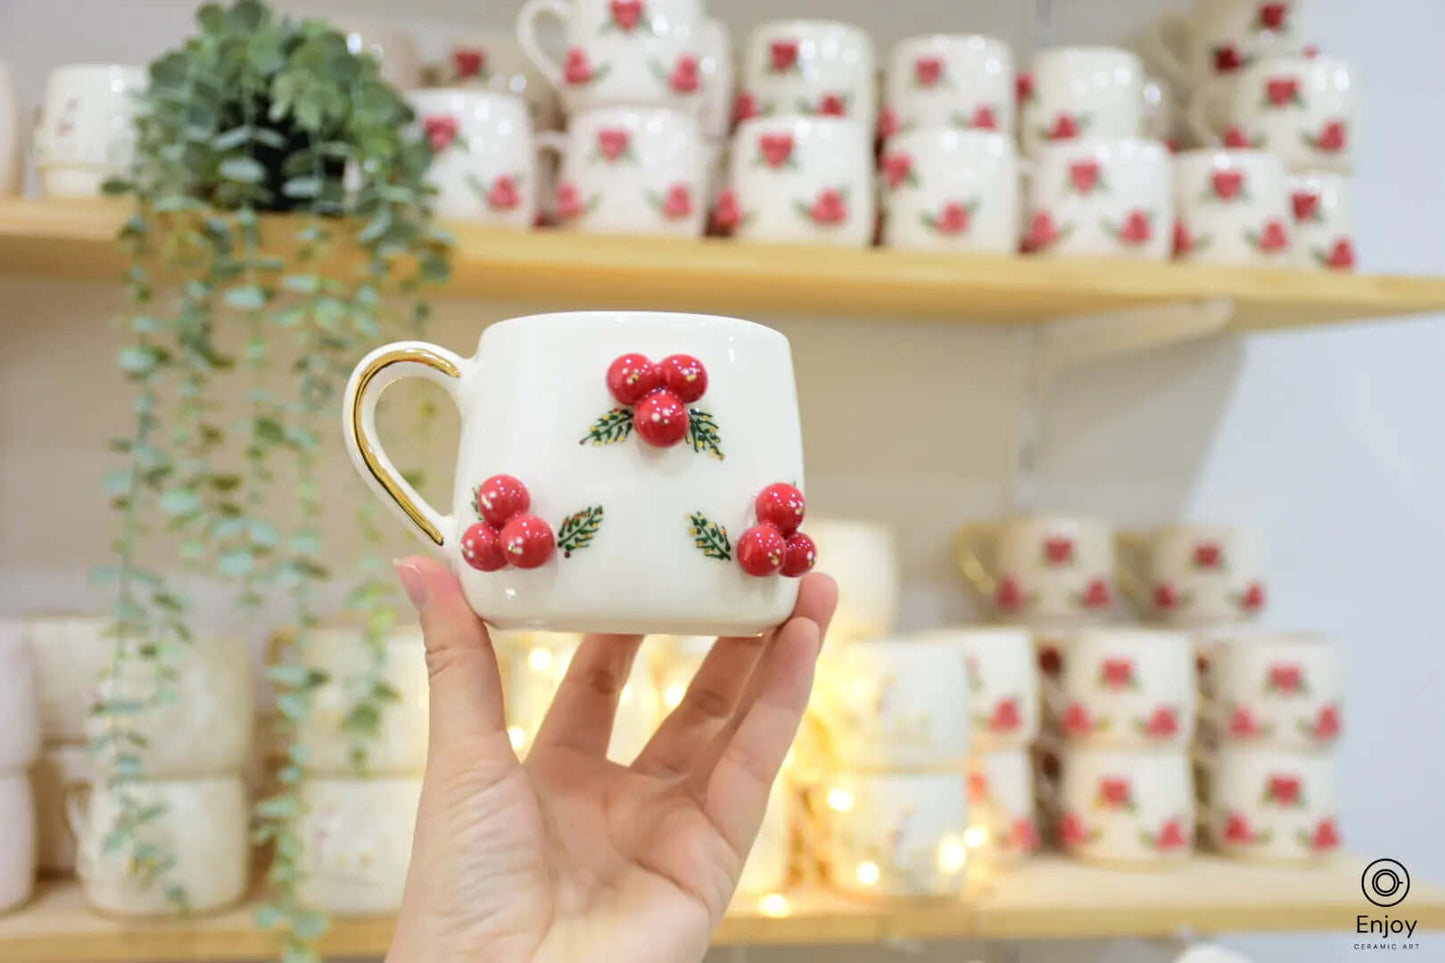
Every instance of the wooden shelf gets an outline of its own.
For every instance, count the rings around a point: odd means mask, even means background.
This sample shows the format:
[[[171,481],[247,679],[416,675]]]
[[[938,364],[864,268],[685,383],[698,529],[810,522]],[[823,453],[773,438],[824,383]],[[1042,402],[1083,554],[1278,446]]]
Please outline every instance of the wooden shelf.
[[[623,308],[1018,323],[1162,304],[1196,303],[1224,297],[1234,301],[1233,328],[1249,330],[1445,311],[1445,279],[1200,267],[1120,261],[1070,260],[751,244],[721,240],[672,240],[575,234],[552,231],[516,232],[452,223],[457,246],[451,295],[554,306]],[[112,241],[127,206],[113,201],[52,201],[0,200],[0,274],[110,280],[120,277],[123,257]]]
[[[1357,914],[1383,912],[1367,904],[1360,893],[1360,874],[1367,860],[1344,857],[1314,869],[1254,866],[1201,857],[1178,869],[1154,872],[1101,869],[1051,856],[999,874],[969,902],[940,900],[903,903],[866,903],[826,894],[789,894],[789,914],[778,918],[765,916],[741,900],[719,930],[717,944],[874,943],[891,939],[1155,937],[1191,933],[1326,931],[1354,933]],[[33,903],[0,919],[0,958],[10,963],[112,963],[255,960],[275,955],[272,937],[255,930],[249,906],[191,920],[123,921],[96,916],[85,907],[77,882],[53,881],[42,884]],[[388,945],[393,921],[383,918],[335,919],[322,947],[330,957],[381,956]],[[1406,903],[1387,911],[1393,919],[1417,919],[1419,930],[1445,929],[1445,889],[1415,880]]]

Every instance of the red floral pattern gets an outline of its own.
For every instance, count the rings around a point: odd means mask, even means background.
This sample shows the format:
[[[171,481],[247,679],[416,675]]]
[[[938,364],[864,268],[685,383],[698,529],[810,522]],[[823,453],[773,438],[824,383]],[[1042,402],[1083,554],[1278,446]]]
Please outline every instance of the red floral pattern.
[[[925,57],[916,60],[914,66],[915,81],[918,86],[926,88],[936,87],[944,78],[944,62],[939,57]]]
[[[1200,569],[1217,569],[1224,566],[1224,557],[1222,548],[1218,543],[1210,542],[1203,542],[1196,545],[1193,550],[1192,559],[1194,567]]]
[[[1238,50],[1232,45],[1225,44],[1215,47],[1212,52],[1215,73],[1229,73],[1239,70],[1245,63]]]
[[[1075,544],[1073,539],[1067,536],[1051,536],[1046,538],[1043,543],[1043,557],[1046,564],[1051,567],[1066,566],[1072,564],[1074,560]]]
[[[1327,254],[1316,252],[1316,259],[1328,269],[1346,271],[1355,268],[1355,256],[1352,241],[1348,238],[1339,238],[1333,245]]]
[[[795,141],[791,134],[774,134],[761,134],[758,139],[758,146],[761,159],[770,167],[775,169],[785,166],[792,166]]]
[[[691,55],[682,55],[677,60],[669,77],[669,86],[673,91],[686,94],[695,92],[700,88],[701,80],[698,58]]]
[[[1266,80],[1265,89],[1267,105],[1275,108],[1293,105],[1302,106],[1303,102],[1298,77],[1273,77]]]
[[[1111,689],[1133,688],[1137,684],[1132,660],[1125,658],[1107,658],[1101,661],[1098,681],[1101,686]]]
[[[1120,777],[1104,777],[1099,783],[1096,801],[1099,808],[1132,810],[1135,806],[1130,779]]]
[[[1091,194],[1100,182],[1100,168],[1098,162],[1091,160],[1073,162],[1069,169],[1069,178],[1071,187],[1080,193],[1086,195]]]
[[[630,32],[642,22],[645,8],[641,0],[612,0],[610,7],[612,18],[612,25],[626,32]]]
[[[769,47],[769,61],[770,71],[774,73],[788,73],[797,67],[799,48],[799,41],[788,39],[778,39],[770,42]]]
[[[1011,697],[998,701],[989,717],[988,724],[989,731],[996,733],[1010,733],[1018,730],[1022,724],[1019,702],[1017,698]]]
[[[459,126],[457,119],[448,115],[428,115],[423,120],[423,126],[426,139],[433,152],[440,152],[448,148],[455,140],[458,134]]]
[[[1089,582],[1086,588],[1079,598],[1079,605],[1086,609],[1099,609],[1108,607],[1112,601],[1112,592],[1107,582],[1103,579],[1094,579]]]
[[[451,56],[454,72],[458,79],[465,79],[484,75],[486,67],[486,52],[481,48],[467,47],[454,49]]]
[[[1268,777],[1264,794],[1264,801],[1284,806],[1295,806],[1302,805],[1304,801],[1302,794],[1302,782],[1299,776],[1275,774]]]
[[[1345,123],[1339,120],[1331,120],[1323,127],[1318,135],[1305,135],[1306,141],[1316,150],[1328,153],[1336,153],[1344,150],[1347,145],[1347,133]]]
[[[516,178],[510,175],[501,175],[496,178],[487,193],[486,200],[489,207],[497,211],[511,211],[521,204],[521,197]]]

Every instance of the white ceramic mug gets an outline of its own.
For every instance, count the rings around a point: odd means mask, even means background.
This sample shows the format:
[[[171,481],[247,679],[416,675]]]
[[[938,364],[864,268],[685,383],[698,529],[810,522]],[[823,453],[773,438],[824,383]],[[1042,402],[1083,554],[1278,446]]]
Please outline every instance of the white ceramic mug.
[[[834,887],[854,895],[889,897],[957,895],[961,891],[968,856],[964,836],[968,827],[965,776],[959,771],[920,773],[834,771],[817,789],[827,818],[824,847]]]
[[[1224,746],[1205,760],[1200,771],[1205,820],[1211,844],[1222,853],[1233,858],[1263,861],[1305,861],[1331,856],[1340,846],[1334,755],[1264,747]]]
[[[1217,640],[1209,656],[1211,697],[1207,700],[1205,717],[1211,741],[1254,744],[1282,748],[1315,749],[1331,747],[1341,734],[1343,685],[1338,649],[1327,637],[1305,633],[1274,633],[1258,631],[1216,632]]]
[[[32,651],[24,630],[24,624],[18,621],[0,621],[0,773],[23,771],[37,759],[41,747],[39,707],[36,690],[36,676]]]
[[[935,127],[905,131],[889,139],[880,164],[886,190],[883,241],[886,246],[942,250],[1014,253],[1020,236],[1019,169],[1012,138],[1001,133]]]
[[[1293,217],[1293,244],[1296,266],[1339,271],[1351,271],[1355,269],[1354,228],[1350,199],[1351,188],[1349,178],[1342,174],[1327,172],[1314,172],[1289,176],[1287,183]]]
[[[778,892],[786,886],[791,875],[792,863],[792,829],[796,806],[795,792],[787,775],[780,775],[773,783],[769,793],[767,807],[760,830],[749,852],[736,888],[737,897],[750,898]]]
[[[1180,632],[1111,626],[1080,629],[1065,638],[1061,647],[1061,670],[1056,681],[1050,679],[1044,687],[1054,727],[1072,744],[1145,749],[1185,749],[1192,740],[1195,722],[1195,672],[1193,647],[1189,636]]]
[[[962,650],[962,669],[968,693],[973,749],[985,752],[1025,748],[1039,733],[1039,681],[1034,665],[1033,647],[1028,630],[1012,627],[972,627],[936,630],[930,637],[955,642]]]
[[[0,773],[0,826],[4,826],[4,843],[0,847],[0,913],[15,908],[27,902],[32,894],[36,868],[36,814],[30,781],[25,770]]]
[[[23,176],[23,162],[21,156],[21,144],[19,110],[10,68],[7,62],[0,60],[0,196],[7,196],[19,193]]]
[[[1306,33],[1299,25],[1301,0],[1195,0],[1192,12],[1167,14],[1154,23],[1144,34],[1144,51],[1150,62],[1182,89],[1188,90],[1213,77],[1233,73],[1263,57],[1298,52],[1303,49]]]
[[[338,915],[365,915],[394,913],[399,909],[409,861],[421,791],[421,777],[369,778],[308,778],[301,783],[302,814],[298,831],[303,841],[298,893],[304,903]]]
[[[594,232],[686,236],[701,235],[706,214],[707,193],[704,152],[696,118],[677,111],[645,108],[607,107],[572,116],[566,134],[548,133],[537,137],[543,147],[557,152],[562,159],[554,210],[560,227]]]
[[[1241,264],[1279,267],[1293,264],[1294,239],[1283,165],[1274,154],[1256,149],[1206,149],[1185,151],[1174,156],[1175,204],[1176,223],[1173,254],[1180,260],[1199,263]]]
[[[1122,587],[1140,611],[1153,619],[1180,625],[1194,626],[1253,618],[1262,611],[1267,601],[1262,543],[1258,535],[1248,530],[1222,524],[1168,524],[1145,533],[1124,533],[1119,536],[1118,575]]]
[[[1189,758],[1185,751],[1099,748],[1073,746],[1064,754],[1056,801],[1058,841],[1070,856],[1092,862],[1125,866],[1155,866],[1181,863],[1192,854],[1195,825],[1194,795]]]
[[[381,499],[450,561],[475,612],[500,628],[686,635],[754,635],[782,622],[796,603],[799,576],[812,566],[817,551],[797,525],[805,512],[800,428],[788,340],[778,332],[740,319],[654,312],[576,312],[528,316],[495,323],[482,333],[477,354],[469,359],[421,341],[381,346],[361,361],[348,381],[342,424],[355,466]],[[403,377],[424,377],[446,390],[461,411],[463,429],[450,516],[426,504],[395,468],[377,441],[374,413],[382,388]],[[654,583],[660,570],[668,573],[667,592],[639,593],[636,586]]]
[[[731,164],[730,188],[720,196],[717,215],[722,228],[746,240],[798,242],[867,247],[873,239],[875,205],[871,127],[855,120],[830,117],[760,117],[741,123],[734,137]]]
[[[1000,39],[974,34],[935,34],[904,39],[893,47],[886,77],[886,96],[881,126],[886,137],[918,128],[951,127],[1013,134],[1015,109],[1015,68],[1011,47]]]
[[[560,107],[555,89],[522,51],[513,31],[474,31],[452,42],[444,75],[448,85],[487,89],[495,93],[520,97],[527,103],[534,130],[552,130],[561,126]]]
[[[1100,618],[1110,609],[1114,596],[1111,557],[1112,528],[1103,520],[1061,515],[1034,515],[966,525],[956,538],[956,558],[965,576],[996,615],[1006,618],[1065,618],[1070,620]]]
[[[743,61],[743,86],[734,115],[740,121],[756,116],[824,116],[847,117],[871,128],[878,116],[874,49],[867,31],[847,23],[823,20],[781,20],[762,23],[750,35]]]
[[[735,58],[731,33],[722,21],[712,18],[704,20],[699,68],[701,73],[702,97],[699,107],[698,118],[704,137],[714,140],[721,140],[727,137],[731,128],[736,89]]]
[[[437,189],[435,209],[438,216],[524,229],[531,228],[537,215],[539,174],[532,126],[524,100],[511,95],[470,88],[446,88],[415,91],[407,96],[435,156],[426,173],[426,182]]]
[[[1042,256],[1101,256],[1165,261],[1170,254],[1173,236],[1173,193],[1170,154],[1161,142],[1136,138],[1113,140],[1083,140],[1052,143],[1038,148],[1028,178],[1024,250]]]
[[[70,787],[87,782],[91,777],[91,759],[89,749],[83,745],[60,743],[45,746],[39,759],[31,770],[36,812],[36,829],[37,867],[43,873],[66,875],[74,873],[76,863],[76,841],[65,815],[65,796]]]
[[[1186,112],[1190,127],[1201,143],[1268,150],[1277,155],[1289,170],[1351,172],[1353,164],[1353,147],[1359,111],[1358,80],[1353,66],[1334,57],[1294,55],[1263,59],[1230,77],[1213,80],[1199,89]]]
[[[114,651],[116,641],[108,635],[113,621],[100,617],[64,616],[42,616],[24,620],[24,630],[31,646],[39,708],[42,740],[48,742],[80,742],[86,739],[86,724],[96,697],[96,690]]]
[[[1035,157],[1043,146],[1054,142],[1077,140],[1114,140],[1139,137],[1143,132],[1145,105],[1144,69],[1138,57],[1130,51],[1111,47],[1060,47],[1039,51],[1033,58],[1028,76],[1020,85],[1027,94],[1019,105],[1022,145],[1025,156]]]
[[[84,64],[57,68],[49,76],[34,139],[35,162],[46,197],[98,197],[107,178],[128,173],[135,147],[133,123],[139,107],[139,97],[148,82],[144,67]]]
[[[968,810],[970,831],[980,826],[995,859],[1006,861],[1015,860],[1032,854],[1039,848],[1040,840],[1034,809],[1035,795],[1033,763],[1026,748],[980,753],[970,760],[968,768]]]
[[[899,565],[894,529],[882,524],[833,518],[809,519],[808,532],[815,541],[820,558],[828,559],[827,570],[838,584],[839,603],[829,629],[829,639],[842,641],[882,637],[892,633],[895,627],[899,600]]]
[[[568,115],[607,106],[672,107],[695,112],[699,109],[704,22],[701,0],[527,0],[517,18],[518,39],[525,54],[559,92]],[[565,59],[559,64],[538,40],[538,20],[545,15],[562,22],[566,49]]]
[[[240,777],[230,776],[188,780],[127,781],[123,788],[107,788],[101,783],[74,789],[67,797],[67,817],[78,842],[77,871],[87,903],[102,913],[119,916],[179,916],[183,907],[195,912],[215,911],[235,903],[245,895],[251,856],[248,837],[248,810],[245,788]],[[157,815],[129,832],[130,842],[108,845],[122,818],[122,792],[143,809],[160,808]],[[152,880],[139,873],[134,866],[136,845],[154,846],[175,861]]]

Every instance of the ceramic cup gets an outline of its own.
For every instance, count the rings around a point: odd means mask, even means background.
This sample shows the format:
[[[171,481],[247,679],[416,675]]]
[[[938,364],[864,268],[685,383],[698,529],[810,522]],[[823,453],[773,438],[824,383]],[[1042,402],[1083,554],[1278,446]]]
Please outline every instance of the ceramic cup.
[[[556,92],[537,68],[523,53],[513,31],[490,30],[469,33],[451,43],[444,75],[448,86],[486,89],[494,93],[519,97],[526,101],[534,130],[555,130],[561,125],[560,108]]]
[[[48,79],[34,138],[35,164],[46,197],[92,197],[101,195],[101,186],[108,178],[128,172],[136,143],[132,124],[138,108],[138,99],[146,84],[146,73],[142,67],[85,64],[61,67],[53,71]]]
[[[1190,637],[1182,632],[1109,626],[1080,629],[1066,637],[1061,648],[1061,668],[1056,680],[1049,678],[1044,687],[1050,714],[1057,730],[1070,742],[1119,748],[1160,749],[1186,749],[1193,736],[1195,720],[1194,652]]]
[[[1174,241],[1174,256],[1182,261],[1283,267],[1293,264],[1294,237],[1296,230],[1292,228],[1284,169],[1278,158],[1269,152],[1249,149],[1209,149],[1183,151],[1174,157],[1176,227]]]
[[[41,748],[40,723],[32,650],[24,631],[24,624],[17,621],[0,621],[0,773],[23,771],[37,759]]]
[[[234,904],[245,895],[251,853],[248,838],[248,810],[245,788],[239,776],[181,780],[128,781],[122,790],[142,808],[160,807],[158,815],[131,832],[133,842],[107,846],[122,817],[121,790],[99,784],[75,788],[67,797],[67,817],[78,841],[77,871],[87,903],[101,913],[119,916],[178,916],[183,905],[193,912],[213,911]],[[175,861],[154,880],[143,876],[135,868],[135,846],[157,846]]]
[[[1113,603],[1111,548],[1112,530],[1106,521],[1062,515],[1029,515],[965,526],[956,537],[956,557],[962,571],[996,616],[1032,620],[1038,618],[1101,619]]]
[[[809,518],[808,533],[816,543],[819,557],[828,559],[827,570],[839,586],[839,605],[829,629],[829,638],[834,640],[869,639],[888,635],[894,631],[899,601],[899,567],[894,529],[882,524],[833,518]]]
[[[1020,748],[981,753],[971,759],[968,766],[968,819],[971,832],[976,826],[985,834],[994,858],[1000,861],[1011,861],[1026,857],[1038,850],[1040,841],[1034,810],[1035,795],[1033,765],[1027,750]]]
[[[32,893],[36,868],[36,816],[30,781],[24,770],[0,773],[0,825],[4,826],[4,844],[0,846],[0,912],[16,908],[28,901]]]
[[[377,776],[419,773],[425,769],[428,741],[428,673],[419,629],[392,630],[372,651],[361,628],[327,627],[311,630],[306,637],[305,660],[307,667],[325,674],[327,680],[311,690],[311,713],[298,729],[298,741],[305,749],[304,771],[315,776]],[[394,696],[380,703],[380,717],[364,736],[348,729],[357,708],[375,686],[384,686]],[[290,633],[278,633],[272,645],[283,646],[290,642]]]
[[[68,875],[74,872],[76,864],[76,845],[74,836],[65,818],[65,794],[71,787],[87,782],[91,777],[90,753],[85,745],[59,743],[45,746],[31,771],[36,813],[37,867],[42,873]]]
[[[1170,155],[1166,146],[1156,141],[1128,138],[1119,140],[1083,140],[1052,143],[1038,148],[1028,178],[1026,225],[1022,244],[1026,252],[1046,256],[1099,256],[1164,261],[1170,254],[1173,231],[1173,193]]]
[[[828,729],[835,757],[849,766],[864,768],[928,768],[951,765],[961,766],[968,756],[970,738],[970,699],[964,667],[964,652],[955,638],[932,635],[851,642],[839,647],[821,667],[815,707]]]
[[[697,237],[703,230],[707,201],[705,158],[697,121],[691,116],[672,110],[608,107],[573,116],[566,134],[547,133],[537,137],[540,144],[563,158],[554,208],[561,227],[595,232]]]
[[[1254,532],[1230,526],[1207,524],[1169,524],[1144,533],[1122,533],[1118,539],[1118,575],[1122,588],[1138,608],[1150,618],[1179,625],[1194,626],[1255,618],[1267,603],[1262,542]]]
[[[1290,175],[1287,182],[1293,217],[1293,246],[1296,266],[1339,271],[1351,271],[1355,269],[1354,228],[1350,200],[1351,186],[1346,175],[1325,172]]]
[[[1196,0],[1190,13],[1171,13],[1157,20],[1144,34],[1144,50],[1147,59],[1181,89],[1189,90],[1212,78],[1231,74],[1264,57],[1298,52],[1303,49],[1306,33],[1299,23],[1303,0]]]
[[[464,88],[417,90],[408,96],[435,157],[426,174],[426,182],[437,189],[435,209],[438,216],[524,229],[532,227],[536,217],[539,174],[533,133],[525,102],[514,96]]]
[[[1145,84],[1143,67],[1138,57],[1130,51],[1111,47],[1057,47],[1034,54],[1029,73],[1019,80],[1021,141],[1025,156],[1036,157],[1045,145],[1060,141],[1089,140],[1115,140],[1139,137],[1143,131],[1145,108]]]
[[[1013,627],[974,627],[937,630],[924,637],[941,642],[951,642],[961,649],[964,680],[967,688],[973,749],[985,752],[1025,748],[1039,733],[1039,683],[1034,664],[1033,647],[1027,630]]]
[[[614,106],[678,108],[697,113],[703,76],[700,68],[705,20],[699,0],[528,0],[517,17],[517,35],[524,53],[559,93],[568,115],[600,107]],[[566,56],[559,64],[538,40],[540,19],[547,16],[562,22]]]
[[[304,903],[338,915],[369,915],[395,912],[400,908],[421,792],[420,776],[388,778],[309,778],[301,783],[302,813],[299,832],[303,842],[299,895]]]
[[[1019,169],[1012,138],[1000,133],[936,127],[906,131],[890,138],[880,164],[885,184],[883,241],[886,246],[937,250],[1015,252],[1020,234]]]
[[[1114,749],[1072,746],[1064,755],[1056,799],[1058,840],[1070,856],[1092,862],[1124,866],[1153,867],[1184,862],[1192,853],[1195,822],[1194,799],[1189,758],[1183,750]]]
[[[730,171],[731,187],[720,195],[716,216],[721,229],[747,240],[796,242],[865,247],[873,241],[875,201],[870,128],[859,121],[829,117],[760,117],[741,123],[734,137]]]
[[[774,781],[769,793],[767,807],[760,830],[749,853],[735,892],[738,897],[746,899],[777,892],[785,887],[789,881],[792,864],[792,824],[795,806],[794,794],[787,775],[782,775]]]
[[[1267,150],[1277,155],[1289,170],[1302,172],[1325,170],[1350,174],[1353,164],[1353,142],[1359,109],[1358,80],[1351,65],[1334,57],[1295,55],[1262,59],[1230,77],[1213,80],[1201,87],[1192,100],[1186,114],[1192,131],[1201,143]]]
[[[722,21],[712,18],[704,20],[699,68],[702,76],[702,92],[698,115],[699,123],[704,137],[717,141],[726,138],[730,131],[736,92],[735,58],[731,33]]]
[[[880,126],[886,137],[920,128],[946,127],[992,131],[1012,135],[1014,128],[1015,100],[1015,72],[1013,54],[1008,44],[992,37],[969,34],[938,34],[908,38],[897,43],[892,50],[885,85],[885,105]]]
[[[762,23],[752,31],[743,58],[743,89],[739,94],[734,115],[739,121],[758,116],[823,116],[846,117],[872,128],[877,116],[877,97],[874,50],[868,32],[851,24],[822,20],[781,20]]]
[[[86,728],[101,676],[106,672],[116,641],[108,636],[112,621],[106,618],[71,616],[46,616],[24,620],[24,630],[31,647],[39,706],[42,739],[46,742],[81,742],[87,738]]]
[[[1211,742],[1267,745],[1275,748],[1318,749],[1333,746],[1342,731],[1341,709],[1343,682],[1338,650],[1327,637],[1304,633],[1274,633],[1245,630],[1219,634],[1209,658],[1212,696],[1205,702],[1205,718]]]
[[[1261,861],[1305,861],[1332,855],[1340,845],[1334,757],[1328,753],[1227,745],[1204,760],[1200,772],[1205,824],[1212,846],[1228,857]]]
[[[173,681],[163,682],[152,664],[129,658],[117,672],[104,676],[97,689],[100,698],[137,703],[141,708],[126,718],[130,729],[144,738],[146,744],[127,750],[139,760],[146,779],[185,779],[243,771],[251,748],[254,699],[249,651],[242,640],[202,636],[162,657],[159,663],[175,671]],[[109,736],[109,716],[93,715],[85,723],[89,742]],[[98,759],[97,766],[110,758],[109,752]]]
[[[498,628],[684,635],[753,635],[781,623],[797,601],[798,578],[816,556],[806,535],[757,526],[758,509],[788,529],[804,512],[801,435],[788,341],[776,331],[740,319],[650,312],[573,312],[530,316],[494,323],[483,332],[476,355],[468,359],[424,342],[402,342],[375,349],[352,372],[344,403],[344,428],[353,462],[380,498],[454,565],[473,610]],[[373,411],[384,386],[402,377],[423,377],[445,388],[462,413],[462,432],[451,516],[427,505],[394,467],[378,442]],[[660,571],[668,572],[667,592],[639,593]]]
[[[19,112],[11,71],[7,62],[0,60],[0,196],[7,196],[19,193],[23,176],[23,162],[21,158]]]
[[[965,776],[959,771],[922,773],[857,772],[843,770],[832,773],[819,788],[828,823],[823,844],[835,888],[850,894],[883,897],[956,896],[962,889],[967,858],[964,835],[968,827]]]

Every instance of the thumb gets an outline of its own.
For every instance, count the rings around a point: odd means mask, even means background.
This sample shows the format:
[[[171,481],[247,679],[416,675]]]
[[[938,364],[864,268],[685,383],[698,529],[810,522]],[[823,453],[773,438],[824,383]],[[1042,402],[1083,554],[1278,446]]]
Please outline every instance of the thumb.
[[[407,595],[417,609],[425,643],[430,692],[429,752],[433,757],[465,751],[474,754],[479,750],[503,752],[515,761],[506,732],[501,679],[495,651],[484,622],[471,611],[456,577],[440,561],[417,555],[393,562]]]

